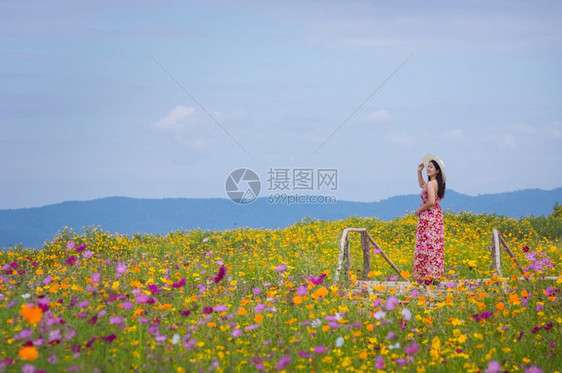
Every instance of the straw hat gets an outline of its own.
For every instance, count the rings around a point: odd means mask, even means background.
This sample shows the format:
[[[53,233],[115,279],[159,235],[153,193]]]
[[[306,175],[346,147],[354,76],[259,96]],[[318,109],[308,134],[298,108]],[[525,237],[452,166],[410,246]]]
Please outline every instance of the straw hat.
[[[438,156],[434,154],[428,153],[423,158],[423,163],[426,168],[431,160],[435,161],[439,164],[441,171],[442,176],[444,181],[446,180],[445,167],[444,163]]]

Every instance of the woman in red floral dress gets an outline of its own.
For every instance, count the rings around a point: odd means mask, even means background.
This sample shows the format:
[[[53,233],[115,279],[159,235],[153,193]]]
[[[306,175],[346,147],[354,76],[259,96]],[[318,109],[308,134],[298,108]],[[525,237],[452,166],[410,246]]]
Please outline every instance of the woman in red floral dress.
[[[443,275],[444,267],[444,225],[440,202],[445,193],[445,181],[444,164],[442,160],[431,154],[424,156],[424,162],[417,166],[419,184],[422,189],[421,196],[422,202],[420,207],[414,212],[419,218],[417,227],[413,269],[413,277],[419,279],[432,280],[437,280]],[[425,165],[428,181],[424,181],[422,174]]]

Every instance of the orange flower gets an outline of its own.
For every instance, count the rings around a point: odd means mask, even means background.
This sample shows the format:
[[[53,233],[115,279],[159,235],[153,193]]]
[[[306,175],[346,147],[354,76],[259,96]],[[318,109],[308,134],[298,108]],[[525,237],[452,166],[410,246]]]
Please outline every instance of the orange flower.
[[[255,317],[255,321],[256,323],[260,323],[263,319],[263,315],[261,314],[257,314]]]
[[[20,313],[29,323],[37,323],[42,320],[43,313],[42,309],[38,307],[26,305],[24,305],[21,310]]]
[[[247,310],[245,308],[241,307],[238,311],[239,316],[240,315],[244,315],[247,314]]]
[[[293,297],[293,303],[299,305],[297,304],[301,304],[303,302],[303,298],[301,296],[297,295]]]
[[[38,358],[38,350],[33,346],[24,346],[22,347],[21,347],[18,353],[18,356],[23,360],[28,360],[32,361]]]
[[[496,304],[496,309],[500,310],[504,310],[505,308],[504,304],[501,302],[500,302]]]

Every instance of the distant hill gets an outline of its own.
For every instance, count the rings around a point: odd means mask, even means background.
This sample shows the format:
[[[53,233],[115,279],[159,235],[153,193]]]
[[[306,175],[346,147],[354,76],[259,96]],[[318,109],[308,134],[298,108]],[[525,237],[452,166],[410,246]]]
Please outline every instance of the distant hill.
[[[88,201],[72,201],[36,208],[0,210],[0,248],[21,244],[27,247],[40,248],[44,242],[52,239],[61,228],[68,226],[79,232],[84,226],[99,226],[106,231],[132,234],[137,232],[165,234],[170,231],[184,229],[224,230],[240,227],[265,228],[284,228],[306,217],[327,220],[343,219],[351,216],[376,217],[387,221],[414,211],[420,204],[420,195],[402,195],[375,202],[362,202],[340,201],[334,204],[269,204],[266,198],[260,198],[249,205],[238,205],[230,200],[221,198],[201,199],[182,198],[176,199],[137,199],[122,197],[111,197]],[[490,213],[517,218],[532,215],[550,215],[556,202],[562,204],[562,187],[552,190],[530,189],[506,193],[480,195],[473,197],[448,190],[446,197],[441,204],[446,211],[469,211],[475,213]]]

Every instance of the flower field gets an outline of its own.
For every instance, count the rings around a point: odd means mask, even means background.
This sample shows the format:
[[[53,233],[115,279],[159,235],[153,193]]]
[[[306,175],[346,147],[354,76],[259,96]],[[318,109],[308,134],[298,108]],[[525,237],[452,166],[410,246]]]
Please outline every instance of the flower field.
[[[421,287],[434,287],[410,278],[417,217],[410,215],[387,222],[375,219],[355,218],[332,222],[305,220],[283,230],[241,229],[225,231],[177,231],[164,235],[118,235],[94,227],[80,234],[65,229],[40,250],[13,248],[0,252],[0,314],[1,330],[0,371],[31,372],[71,371],[102,372],[128,371],[197,372],[311,371],[524,372],[553,372],[562,370],[562,280],[544,280],[543,276],[562,276],[561,214],[541,218],[511,219],[495,215],[445,214],[445,287],[434,299],[422,295]],[[347,227],[365,227],[412,284],[404,294],[389,286],[373,294],[355,287],[363,270],[359,234],[351,243],[352,269],[347,283],[334,283],[341,231]],[[516,279],[521,275],[508,255],[502,255],[504,279],[491,273],[491,231],[497,227],[525,270],[526,281]],[[394,272],[379,255],[372,253],[370,279],[397,279]],[[460,279],[488,278],[480,284],[460,283]]]

